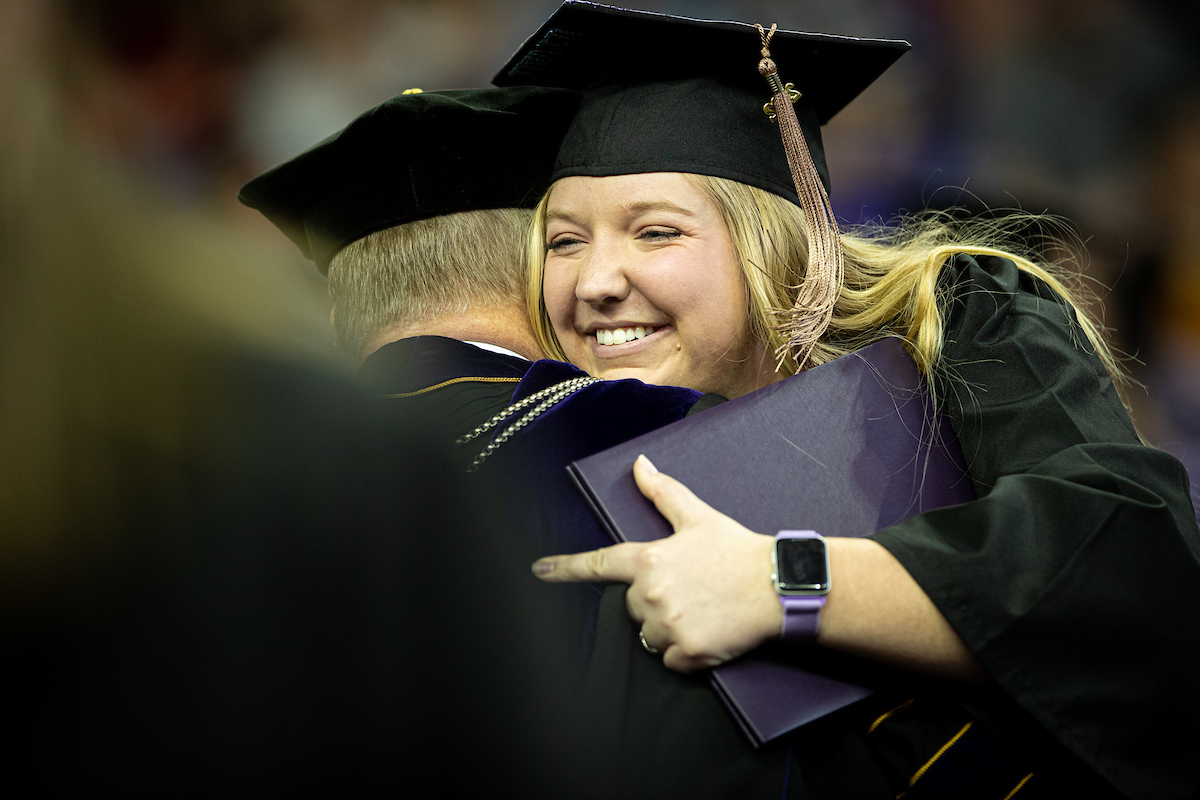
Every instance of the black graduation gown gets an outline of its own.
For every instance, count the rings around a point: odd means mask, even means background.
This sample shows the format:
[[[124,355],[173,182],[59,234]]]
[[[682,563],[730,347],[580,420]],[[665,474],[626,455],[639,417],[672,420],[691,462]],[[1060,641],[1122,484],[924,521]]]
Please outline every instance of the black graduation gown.
[[[954,287],[946,309],[945,370],[935,385],[966,456],[979,500],[916,517],[874,535],[915,577],[998,685],[1059,742],[1131,797],[1194,797],[1200,787],[1200,623],[1200,539],[1185,470],[1174,457],[1141,444],[1109,377],[1070,314],[1053,298],[1047,287],[1002,258],[959,256],[943,275],[944,285]]]
[[[494,352],[454,339],[437,336],[417,336],[389,343],[367,357],[358,374],[372,390],[385,397],[392,412],[407,419],[421,419],[449,433],[451,439],[468,432],[508,406],[514,392],[531,363],[524,359]],[[466,451],[460,451],[461,460]]]

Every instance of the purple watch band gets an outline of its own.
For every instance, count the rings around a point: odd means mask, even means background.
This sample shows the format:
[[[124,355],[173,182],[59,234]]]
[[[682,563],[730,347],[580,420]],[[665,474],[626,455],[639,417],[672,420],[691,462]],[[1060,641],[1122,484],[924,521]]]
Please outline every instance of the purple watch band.
[[[826,600],[826,596],[807,597],[779,596],[783,610],[783,620],[781,634],[781,639],[785,641],[810,641],[816,637],[819,627],[820,611]]]
[[[779,576],[779,565],[776,563],[776,573],[774,577],[783,613],[781,636],[782,641],[811,641],[816,637],[819,627],[820,611],[825,603],[828,590],[828,562],[826,557],[825,587],[821,590],[808,593],[784,593]],[[823,537],[811,530],[787,530],[776,533],[777,547],[779,540],[792,539],[803,539],[823,541]],[[778,549],[775,556],[778,560]]]

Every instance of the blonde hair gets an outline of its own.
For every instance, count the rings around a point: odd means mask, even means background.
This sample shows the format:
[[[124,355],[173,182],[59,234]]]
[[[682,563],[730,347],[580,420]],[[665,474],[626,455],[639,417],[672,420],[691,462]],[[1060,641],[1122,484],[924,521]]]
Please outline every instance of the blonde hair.
[[[1094,299],[1079,277],[1061,264],[1038,263],[1022,240],[1022,231],[1048,227],[1051,245],[1064,244],[1066,225],[1052,216],[1023,214],[988,220],[960,221],[946,213],[928,212],[891,225],[861,226],[841,235],[846,272],[829,328],[815,347],[805,368],[822,364],[889,336],[902,339],[921,372],[932,379],[941,359],[943,327],[938,281],[942,268],[957,254],[1004,257],[1048,285],[1075,314],[1078,325],[1116,382],[1125,377],[1112,350],[1103,339],[1101,325],[1091,316],[1085,303]],[[715,203],[726,223],[745,277],[752,334],[779,356],[778,372],[790,376],[799,368],[778,326],[779,312],[793,305],[807,265],[807,238],[801,210],[787,199],[754,187],[718,177],[690,174],[686,177]],[[565,360],[542,299],[547,193],[535,211],[527,252],[527,302],[535,337],[547,356]]]
[[[509,305],[522,302],[524,275],[523,253],[532,213],[528,209],[506,208],[461,212],[407,223],[378,231],[348,245],[333,257],[328,272],[330,294],[333,300],[335,334],[340,345],[359,354],[370,340],[389,326],[413,320],[466,311],[469,307]]]

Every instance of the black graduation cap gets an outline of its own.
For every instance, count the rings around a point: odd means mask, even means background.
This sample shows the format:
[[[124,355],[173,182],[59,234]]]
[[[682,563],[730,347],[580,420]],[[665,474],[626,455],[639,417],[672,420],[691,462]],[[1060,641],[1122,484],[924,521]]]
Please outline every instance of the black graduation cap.
[[[532,84],[586,90],[582,106],[560,152],[554,176],[584,175],[599,176],[657,171],[690,172],[724,177],[761,188],[799,203],[777,124],[762,110],[772,93],[757,69],[762,45],[759,29],[748,23],[706,21],[567,0],[492,79],[497,86]],[[794,108],[818,174],[828,191],[829,183],[819,129],[911,47],[904,41],[866,39],[779,30],[770,39],[770,51],[783,81],[792,83],[800,95]]]
[[[400,224],[456,212],[507,207],[534,207],[548,186],[555,153],[579,101],[578,93],[567,90],[528,86],[511,88],[408,93],[394,97],[358,117],[340,131],[292,159],[261,174],[242,187],[238,200],[268,216],[325,273],[332,257],[345,246],[372,233]]]

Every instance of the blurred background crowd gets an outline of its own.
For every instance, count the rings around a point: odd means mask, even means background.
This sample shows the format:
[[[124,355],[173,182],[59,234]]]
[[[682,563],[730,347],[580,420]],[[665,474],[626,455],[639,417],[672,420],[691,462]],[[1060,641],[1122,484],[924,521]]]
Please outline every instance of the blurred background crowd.
[[[787,29],[910,40],[913,51],[825,129],[835,209],[850,224],[928,207],[1046,211],[1069,219],[1078,243],[1059,253],[1078,261],[1104,302],[1105,319],[1141,386],[1126,392],[1140,429],[1149,443],[1173,451],[1200,475],[1200,50],[1200,7],[1195,2],[1158,0],[636,0],[639,8],[713,19],[774,22]],[[557,6],[557,0],[53,0],[51,65],[66,99],[68,125],[88,146],[159,189],[167,202],[224,218],[277,259],[291,260],[320,293],[320,277],[262,217],[239,206],[234,195],[242,182],[332,133],[361,111],[412,86],[428,90],[485,85],[513,51]]]

